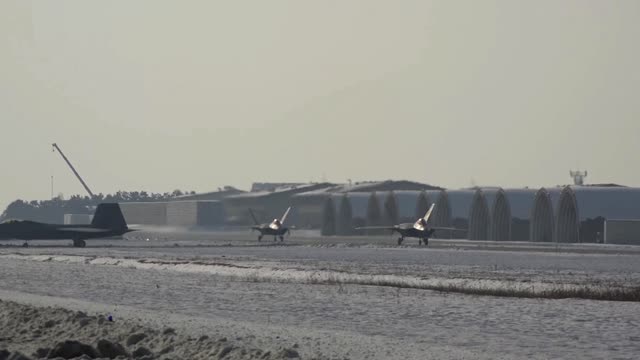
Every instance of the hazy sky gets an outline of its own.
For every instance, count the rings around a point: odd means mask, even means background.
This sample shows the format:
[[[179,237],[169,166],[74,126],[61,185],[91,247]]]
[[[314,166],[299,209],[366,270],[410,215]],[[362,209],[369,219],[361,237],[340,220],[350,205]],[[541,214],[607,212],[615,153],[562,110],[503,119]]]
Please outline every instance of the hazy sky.
[[[246,188],[254,181],[336,181],[378,179],[408,179],[449,187],[476,185],[541,186],[569,183],[568,170],[578,167],[589,169],[588,182],[612,182],[640,186],[640,99],[640,1],[626,1],[407,1],[311,1],[289,0],[251,1],[46,1],[0,0],[0,152],[3,164],[0,185],[0,208],[13,199],[47,199],[50,195],[50,175],[55,175],[55,193],[85,193],[57,153],[51,153],[50,143],[57,141],[95,192],[126,190],[170,191],[176,188],[205,191],[227,184]]]

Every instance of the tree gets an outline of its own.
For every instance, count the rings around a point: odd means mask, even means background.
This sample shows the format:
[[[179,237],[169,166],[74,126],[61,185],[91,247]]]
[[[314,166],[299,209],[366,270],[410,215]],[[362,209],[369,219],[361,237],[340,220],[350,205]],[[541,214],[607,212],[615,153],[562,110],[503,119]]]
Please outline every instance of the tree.
[[[17,200],[8,205],[4,211],[0,216],[0,221],[4,219],[25,219],[44,222],[55,223],[59,223],[63,222],[64,214],[74,213],[79,214],[91,214],[94,207],[104,202],[165,201],[177,196],[185,194],[182,190],[174,190],[172,194],[168,192],[162,193],[150,193],[146,191],[137,191],[129,192],[120,190],[113,194],[105,194],[100,193],[93,198],[87,196],[75,195],[66,200],[61,196],[48,200],[39,201],[35,200],[31,201]]]

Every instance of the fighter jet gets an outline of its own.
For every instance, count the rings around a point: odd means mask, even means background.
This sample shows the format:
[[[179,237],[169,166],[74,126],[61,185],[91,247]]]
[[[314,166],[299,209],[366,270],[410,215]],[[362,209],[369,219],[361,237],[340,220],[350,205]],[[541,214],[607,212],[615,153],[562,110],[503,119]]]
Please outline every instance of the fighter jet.
[[[0,224],[0,240],[63,240],[68,239],[73,240],[73,247],[85,247],[87,239],[103,238],[119,236],[129,232],[134,231],[129,229],[122,214],[120,207],[117,203],[104,203],[97,206],[91,225],[62,225],[41,223],[32,221],[22,220],[10,220]],[[29,245],[25,241],[25,246]]]
[[[436,204],[432,204],[425,215],[425,216],[419,219],[414,223],[404,223],[392,226],[357,227],[356,230],[367,229],[379,229],[390,230],[392,235],[395,231],[401,236],[398,239],[398,245],[401,245],[406,237],[413,238],[418,238],[419,245],[428,245],[428,241],[431,236],[437,230],[457,230],[453,228],[439,227],[428,227],[428,221]]]
[[[249,209],[250,213],[255,225],[251,227],[252,231],[255,230],[259,231],[258,241],[262,240],[263,236],[274,236],[274,241],[276,241],[279,236],[281,243],[284,239],[284,234],[290,234],[290,229],[284,226],[285,221],[291,209],[289,206],[280,220],[275,219],[270,223],[266,223],[260,224],[252,210],[253,209]]]

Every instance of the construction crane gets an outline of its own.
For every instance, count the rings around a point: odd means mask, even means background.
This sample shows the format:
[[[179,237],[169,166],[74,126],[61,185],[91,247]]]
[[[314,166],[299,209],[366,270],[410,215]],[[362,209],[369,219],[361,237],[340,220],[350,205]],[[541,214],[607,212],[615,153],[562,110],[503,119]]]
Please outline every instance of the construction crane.
[[[62,151],[55,142],[52,145],[52,151],[54,152],[57,150],[64,160],[81,183],[92,199],[96,197],[95,196],[89,188],[73,166]]]

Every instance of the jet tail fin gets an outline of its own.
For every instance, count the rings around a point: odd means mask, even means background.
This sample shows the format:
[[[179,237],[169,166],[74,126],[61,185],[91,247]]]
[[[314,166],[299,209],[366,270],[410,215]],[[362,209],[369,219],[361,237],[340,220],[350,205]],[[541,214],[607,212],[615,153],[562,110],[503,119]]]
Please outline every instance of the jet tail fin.
[[[426,221],[424,222],[428,222],[429,219],[432,213],[435,206],[435,203],[433,203],[430,207],[429,209],[423,218]]]
[[[419,219],[415,222],[413,227],[416,229],[421,230],[426,230],[428,225],[428,221],[432,213],[435,206],[435,203],[430,206],[430,207],[424,217]]]
[[[119,204],[115,203],[102,203],[97,206],[91,225],[96,228],[104,229],[117,230],[128,230],[127,225],[121,210]]]
[[[280,221],[281,224],[285,224],[284,223],[291,209],[291,207],[288,207],[286,211],[282,217]]]

